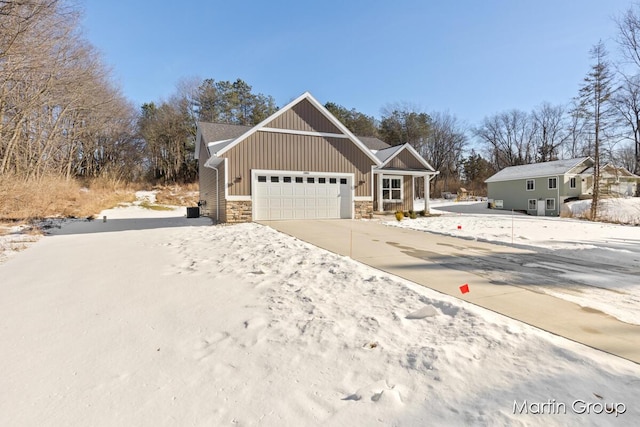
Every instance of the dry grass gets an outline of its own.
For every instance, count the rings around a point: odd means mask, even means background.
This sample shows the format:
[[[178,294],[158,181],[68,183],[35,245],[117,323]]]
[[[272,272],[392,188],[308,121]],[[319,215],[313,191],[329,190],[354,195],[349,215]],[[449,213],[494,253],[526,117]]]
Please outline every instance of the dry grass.
[[[62,178],[50,177],[38,180],[25,180],[10,176],[3,176],[0,180],[0,220],[15,221],[27,221],[35,219],[50,217],[90,217],[97,214],[102,210],[113,207],[124,202],[131,202],[135,200],[135,193],[133,188],[117,181],[97,180],[87,182],[84,186],[76,180],[66,180]]]
[[[182,206],[196,206],[199,199],[199,188],[197,183],[190,184],[187,184],[170,186],[154,187],[154,190],[157,190],[156,198],[156,202],[163,205]]]

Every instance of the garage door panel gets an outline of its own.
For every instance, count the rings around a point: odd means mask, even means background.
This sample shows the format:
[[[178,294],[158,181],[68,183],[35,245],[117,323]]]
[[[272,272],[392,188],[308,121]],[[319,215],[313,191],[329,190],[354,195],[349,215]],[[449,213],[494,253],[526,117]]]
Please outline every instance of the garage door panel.
[[[256,179],[253,184],[254,194],[254,211],[256,220],[307,219],[340,218],[342,214],[346,218],[351,218],[351,209],[343,209],[348,204],[352,204],[351,185],[337,185],[340,179],[321,175],[309,176],[282,175],[271,172],[263,174],[261,180]],[[344,177],[350,182],[350,177]]]

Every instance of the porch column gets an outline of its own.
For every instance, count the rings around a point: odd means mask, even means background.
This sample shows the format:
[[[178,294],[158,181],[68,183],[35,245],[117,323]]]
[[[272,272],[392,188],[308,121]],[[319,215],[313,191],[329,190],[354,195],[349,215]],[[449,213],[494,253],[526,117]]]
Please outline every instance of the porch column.
[[[424,178],[424,189],[425,207],[425,211],[427,214],[430,213],[429,198],[430,200],[430,175],[425,175]]]
[[[378,199],[377,197],[378,203],[378,212],[383,212],[383,208],[382,191],[382,173],[379,173],[378,176]]]

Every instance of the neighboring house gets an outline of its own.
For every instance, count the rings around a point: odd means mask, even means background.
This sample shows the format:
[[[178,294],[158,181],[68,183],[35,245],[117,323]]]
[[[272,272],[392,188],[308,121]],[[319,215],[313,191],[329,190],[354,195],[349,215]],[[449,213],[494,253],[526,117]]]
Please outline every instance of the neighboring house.
[[[594,162],[590,157],[578,158],[518,166],[507,167],[486,180],[489,202],[494,208],[520,211],[524,211],[531,215],[550,216],[559,216],[562,203],[569,199],[574,200],[592,193],[592,169]]]
[[[625,168],[623,167],[617,167],[609,162],[606,166],[601,167],[600,173],[601,179],[601,192],[606,195],[619,196],[636,196],[638,187],[640,183],[640,176],[634,174]]]
[[[374,211],[412,210],[415,197],[416,180],[423,180],[427,191],[425,209],[428,209],[428,182],[437,172],[408,144],[391,147],[376,138],[356,137],[318,101],[306,92],[254,127],[199,122],[197,128],[195,157],[199,160],[200,202],[202,213],[220,222],[241,222],[260,220],[342,218],[370,218]]]

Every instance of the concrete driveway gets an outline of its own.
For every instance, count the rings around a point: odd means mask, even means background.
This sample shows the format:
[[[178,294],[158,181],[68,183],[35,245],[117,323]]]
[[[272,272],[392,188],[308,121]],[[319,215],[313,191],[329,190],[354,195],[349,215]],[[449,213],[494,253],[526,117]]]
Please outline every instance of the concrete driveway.
[[[536,291],[531,274],[521,275],[516,267],[523,258],[538,256],[534,251],[433,234],[425,232],[385,226],[375,221],[339,220],[305,220],[301,221],[266,221],[261,223],[277,230],[338,254],[344,255],[375,268],[409,280],[435,290],[464,300],[555,334],[635,362],[640,364],[640,326],[624,323],[609,315]],[[458,288],[464,284],[469,284],[470,292],[463,295]],[[495,270],[479,268],[482,264],[493,264],[497,266]]]

